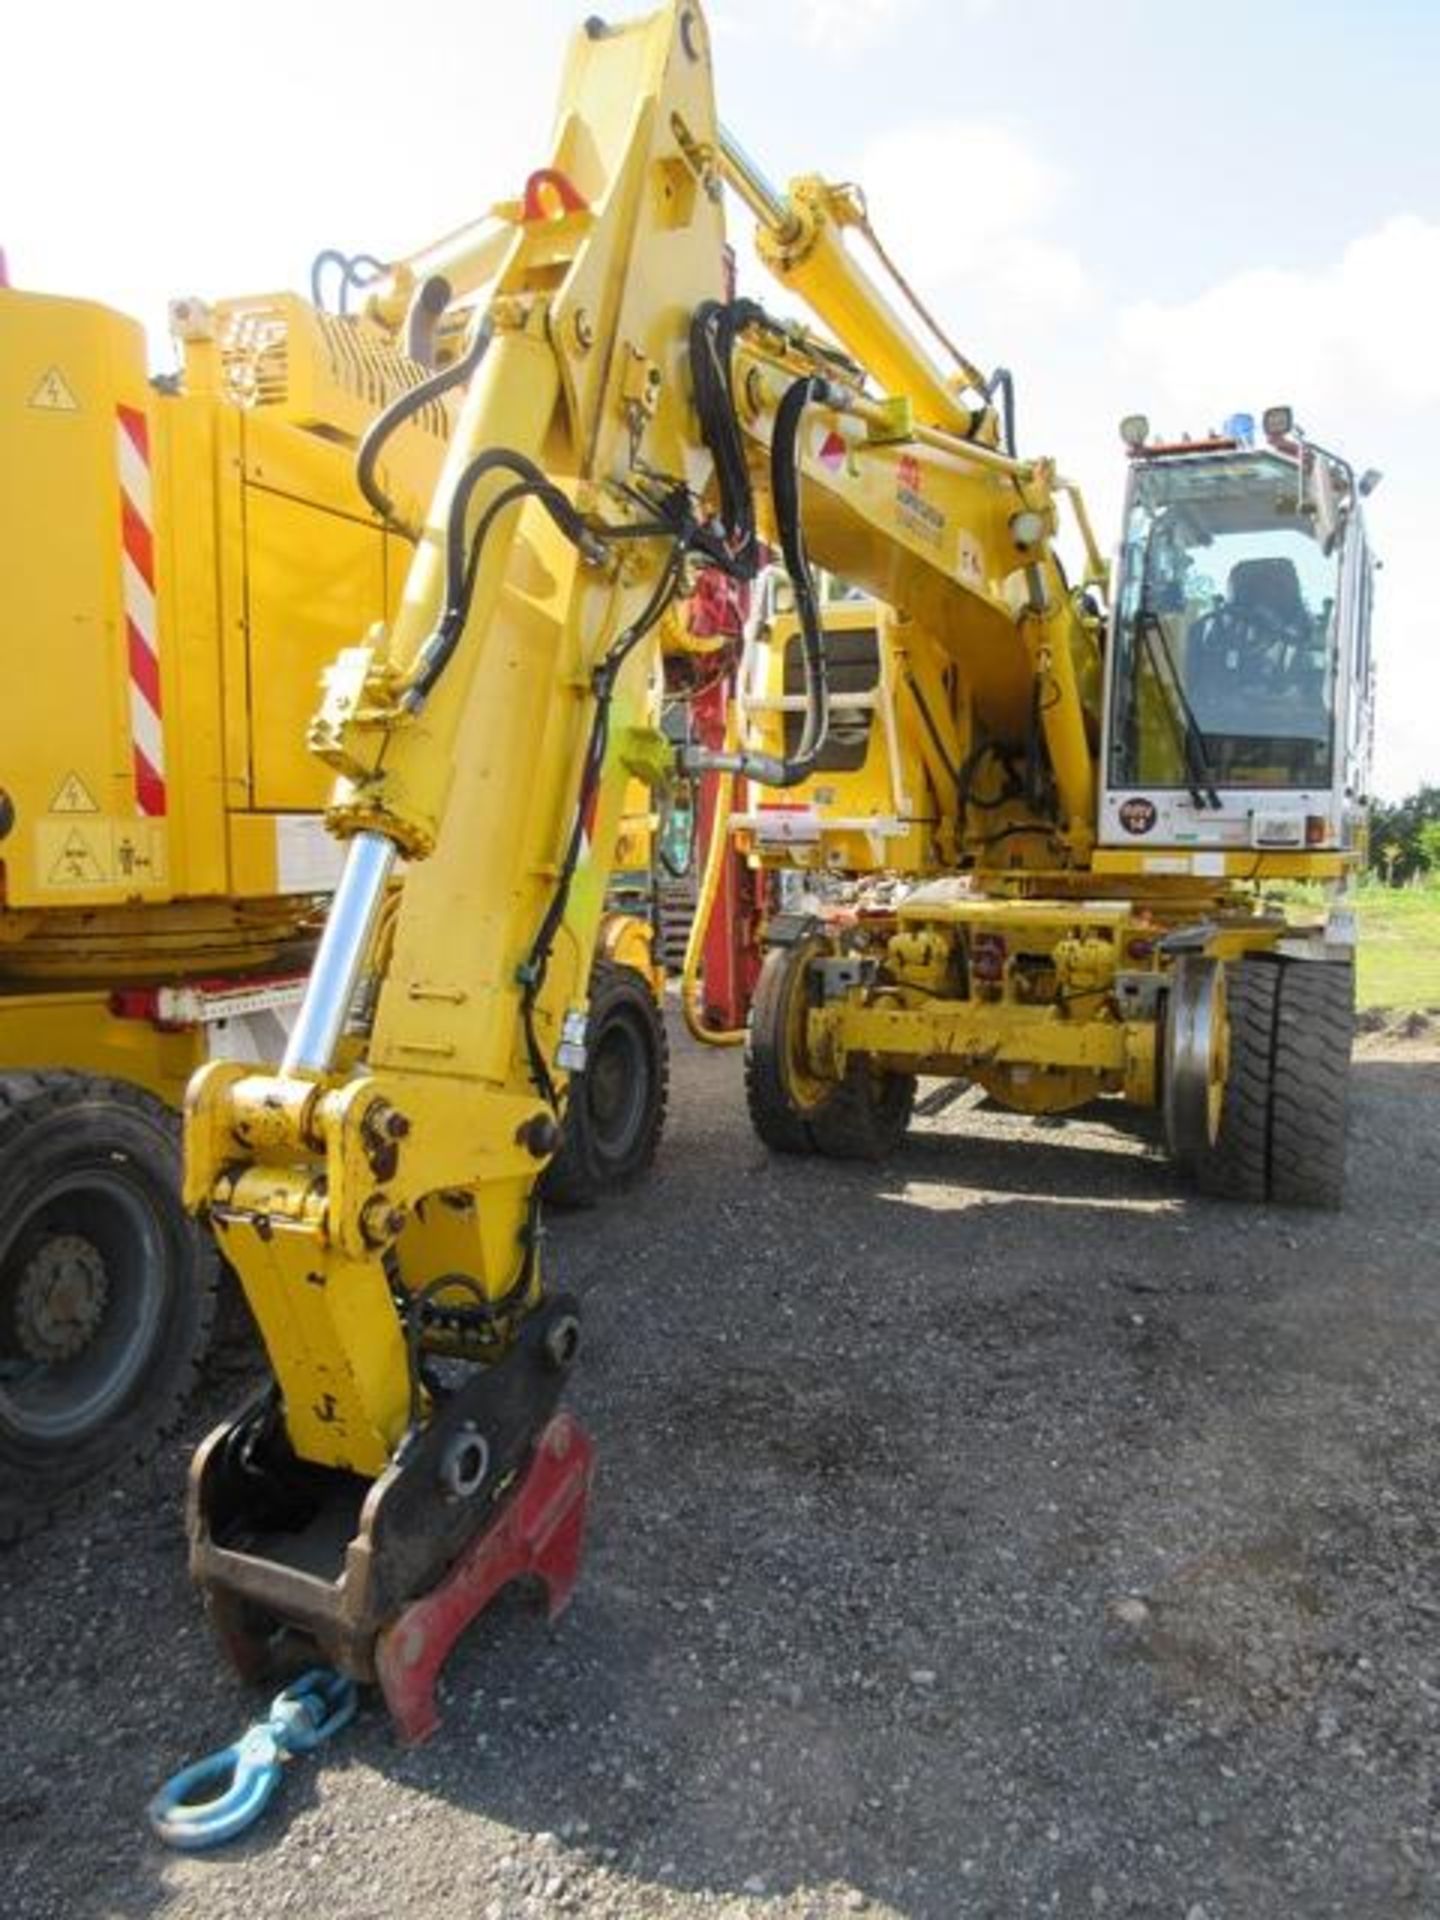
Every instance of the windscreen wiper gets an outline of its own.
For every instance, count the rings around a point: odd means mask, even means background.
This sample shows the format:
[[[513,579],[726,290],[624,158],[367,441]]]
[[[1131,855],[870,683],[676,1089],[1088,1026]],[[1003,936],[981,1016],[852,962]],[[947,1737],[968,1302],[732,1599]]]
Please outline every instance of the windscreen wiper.
[[[1142,605],[1135,615],[1136,632],[1150,659],[1152,673],[1163,694],[1167,716],[1184,763],[1190,796],[1198,811],[1208,807],[1220,811],[1222,804],[1208,750],[1208,742],[1185,691],[1161,619],[1152,608]]]

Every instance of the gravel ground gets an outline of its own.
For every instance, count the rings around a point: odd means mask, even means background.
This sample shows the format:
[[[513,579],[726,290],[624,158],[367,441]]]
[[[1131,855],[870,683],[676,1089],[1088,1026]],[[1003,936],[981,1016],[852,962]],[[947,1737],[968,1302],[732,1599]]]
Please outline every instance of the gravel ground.
[[[184,1572],[179,1499],[188,1444],[243,1386],[254,1360],[232,1343],[189,1432],[136,1486],[1,1561],[5,1724],[0,1750],[0,1909],[7,1920],[134,1916],[638,1915],[1154,1916],[1158,1920],[1440,1915],[1440,1545],[1437,1541],[1440,1048],[1365,1040],[1357,1063],[1350,1208],[1341,1218],[1272,1215],[1188,1199],[1134,1122],[1024,1123],[964,1099],[926,1117],[888,1169],[770,1160],[749,1135],[735,1058],[678,1044],[672,1126],[658,1175],[621,1207],[555,1222],[552,1267],[587,1300],[587,1351],[573,1398],[602,1449],[586,1576],[558,1630],[508,1598],[459,1648],[447,1676],[445,1728],[420,1752],[397,1751],[377,1710],[286,1780],[282,1800],[252,1837],[207,1860],[168,1855],[145,1834],[145,1797],[175,1765],[233,1737],[263,1703],[216,1660]]]

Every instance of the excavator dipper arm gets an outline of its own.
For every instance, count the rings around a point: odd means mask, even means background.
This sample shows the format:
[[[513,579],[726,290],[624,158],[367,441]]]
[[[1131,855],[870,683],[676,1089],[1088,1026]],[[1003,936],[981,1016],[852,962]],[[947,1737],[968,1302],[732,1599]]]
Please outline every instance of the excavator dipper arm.
[[[349,843],[348,862],[285,1061],[276,1073],[217,1063],[196,1076],[186,1104],[187,1192],[240,1277],[274,1369],[274,1388],[205,1444],[191,1476],[192,1565],[233,1650],[254,1668],[278,1627],[297,1628],[355,1675],[374,1677],[378,1634],[458,1563],[555,1450],[551,1416],[578,1337],[573,1303],[541,1297],[538,1179],[557,1142],[567,1074],[583,1066],[588,976],[628,779],[664,779],[670,752],[646,721],[662,615],[704,530],[695,508],[711,478],[711,458],[693,423],[687,368],[691,316],[722,294],[723,237],[709,49],[699,9],[683,4],[631,25],[581,31],[566,68],[552,157],[514,208],[509,241],[468,359],[468,389],[394,628],[344,653],[331,671],[310,744],[340,775],[328,821]],[[399,898],[388,882],[402,858],[408,865]]]

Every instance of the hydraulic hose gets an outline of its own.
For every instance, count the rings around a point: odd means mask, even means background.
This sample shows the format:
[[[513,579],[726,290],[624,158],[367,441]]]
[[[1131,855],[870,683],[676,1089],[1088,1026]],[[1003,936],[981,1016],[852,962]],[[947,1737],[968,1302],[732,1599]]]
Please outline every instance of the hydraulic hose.
[[[829,734],[829,697],[826,643],[802,530],[799,495],[799,448],[801,423],[806,406],[830,399],[830,384],[817,375],[798,378],[786,391],[777,408],[771,444],[771,494],[782,553],[792,583],[801,631],[807,709],[797,750],[792,756],[780,757],[747,750],[683,749],[680,761],[685,771],[737,774],[774,788],[792,788],[811,776]]]
[[[1003,366],[995,369],[985,388],[986,399],[993,399],[998,392],[1001,404],[1000,410],[1002,450],[1013,459],[1016,455],[1015,387],[1013,373]]]
[[[681,1007],[687,1029],[698,1042],[721,1048],[744,1044],[746,1028],[719,1030],[705,1026],[700,1003],[701,959],[729,847],[729,824],[732,808],[733,774],[717,772],[710,835],[695,911],[685,949],[680,986]],[[734,703],[730,703],[727,714],[725,748],[733,749],[735,738]]]
[[[471,600],[480,551],[491,526],[504,508],[527,496],[537,498],[563,534],[589,558],[603,559],[605,548],[564,494],[531,459],[508,448],[490,448],[477,455],[464,469],[455,485],[448,510],[445,544],[445,605],[438,623],[419,650],[404,699],[409,710],[417,711],[433,690],[458,645]],[[514,484],[501,490],[487,505],[473,534],[468,531],[468,511],[476,487],[483,478],[497,470],[519,476]]]
[[[436,346],[440,323],[454,296],[450,282],[443,275],[432,274],[419,284],[411,300],[404,320],[404,345],[407,356],[418,365],[433,373],[437,363]]]
[[[479,367],[490,342],[493,329],[489,315],[484,316],[464,354],[452,364],[398,396],[367,428],[356,457],[356,484],[369,505],[381,520],[416,539],[421,530],[401,523],[391,501],[379,484],[375,472],[384,446],[399,426],[453,387],[469,380]]]
[[[714,460],[720,501],[722,538],[703,542],[706,559],[733,578],[752,579],[758,570],[759,547],[748,464],[731,385],[734,342],[745,326],[764,324],[764,310],[752,300],[730,302],[706,301],[696,309],[690,326],[689,351],[694,400],[702,434]]]
[[[342,318],[348,314],[348,299],[351,289],[362,290],[389,271],[386,264],[373,255],[363,252],[351,256],[338,249],[326,248],[316,255],[311,267],[311,304],[319,311],[325,311],[323,276],[328,267],[339,268],[337,312]]]

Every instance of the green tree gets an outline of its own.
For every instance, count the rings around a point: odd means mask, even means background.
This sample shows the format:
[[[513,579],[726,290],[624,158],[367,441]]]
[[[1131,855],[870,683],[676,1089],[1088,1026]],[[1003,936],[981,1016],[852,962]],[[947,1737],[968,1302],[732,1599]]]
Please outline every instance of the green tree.
[[[1392,807],[1377,803],[1370,816],[1369,859],[1372,869],[1391,884],[1402,885],[1423,871],[1440,875],[1440,786],[1424,785]]]

